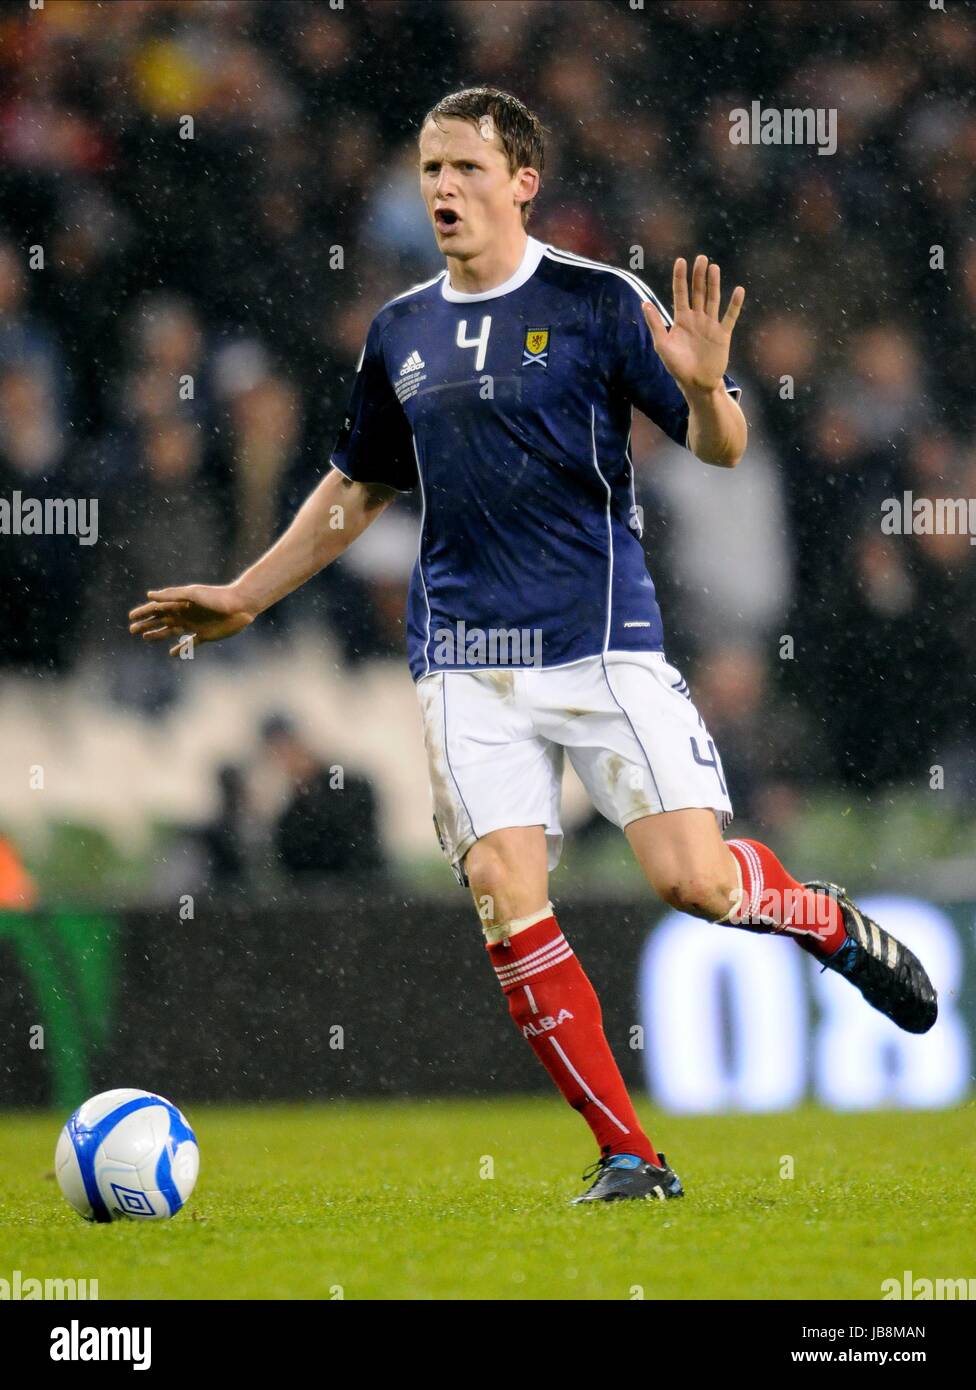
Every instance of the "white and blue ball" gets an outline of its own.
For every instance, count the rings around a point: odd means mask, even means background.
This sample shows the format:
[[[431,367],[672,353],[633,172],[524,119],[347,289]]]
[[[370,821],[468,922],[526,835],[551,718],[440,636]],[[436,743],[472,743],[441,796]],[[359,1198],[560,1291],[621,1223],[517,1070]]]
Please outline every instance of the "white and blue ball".
[[[115,1089],[94,1096],[76,1110],[61,1132],[55,1155],[56,1176],[62,1192],[71,1206],[89,1221],[108,1222],[124,1217],[152,1220],[174,1217],[192,1193],[199,1171],[199,1153],[196,1138],[183,1114],[161,1095],[134,1089]]]

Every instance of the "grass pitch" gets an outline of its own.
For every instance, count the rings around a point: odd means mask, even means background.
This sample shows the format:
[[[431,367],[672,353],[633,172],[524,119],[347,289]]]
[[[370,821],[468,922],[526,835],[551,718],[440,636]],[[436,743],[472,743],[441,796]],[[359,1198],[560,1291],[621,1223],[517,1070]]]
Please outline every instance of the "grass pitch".
[[[707,1118],[643,1115],[687,1188],[684,1201],[570,1207],[593,1148],[582,1123],[556,1099],[495,1101],[411,1101],[248,1107],[187,1106],[202,1151],[201,1178],[186,1208],[171,1222],[89,1226],[66,1205],[53,1178],[53,1151],[64,1116],[6,1114],[0,1124],[0,1277],[98,1278],[100,1298],[363,1299],[878,1299],[886,1277],[976,1277],[976,1105],[950,1111],[841,1115],[810,1108],[785,1115]]]

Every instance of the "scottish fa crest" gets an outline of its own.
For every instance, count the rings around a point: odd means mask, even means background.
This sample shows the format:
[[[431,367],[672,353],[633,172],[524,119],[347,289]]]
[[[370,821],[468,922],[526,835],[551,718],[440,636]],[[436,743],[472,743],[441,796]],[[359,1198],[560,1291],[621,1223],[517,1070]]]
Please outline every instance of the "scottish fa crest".
[[[526,331],[523,349],[522,365],[524,366],[536,363],[544,367],[548,367],[548,353],[550,330],[546,329],[530,329]]]

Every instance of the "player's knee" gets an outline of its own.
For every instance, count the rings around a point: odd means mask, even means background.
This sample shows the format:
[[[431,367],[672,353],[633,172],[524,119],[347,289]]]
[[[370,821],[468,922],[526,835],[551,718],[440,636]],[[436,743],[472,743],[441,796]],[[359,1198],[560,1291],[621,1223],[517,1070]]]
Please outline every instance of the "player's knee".
[[[465,857],[464,865],[470,886],[483,921],[492,922],[496,920],[496,905],[504,904],[508,896],[510,873],[503,857],[496,849],[479,841],[472,846]]]
[[[684,913],[714,922],[725,916],[730,910],[737,887],[733,875],[725,871],[693,871],[675,875],[662,890],[662,897],[674,908]]]

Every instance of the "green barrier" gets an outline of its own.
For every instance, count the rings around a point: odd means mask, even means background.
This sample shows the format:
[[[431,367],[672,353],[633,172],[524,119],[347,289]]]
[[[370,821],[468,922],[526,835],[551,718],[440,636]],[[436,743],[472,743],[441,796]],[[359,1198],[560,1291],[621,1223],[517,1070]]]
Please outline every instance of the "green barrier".
[[[65,911],[50,913],[0,913],[0,940],[11,944],[15,959],[33,995],[43,1033],[43,1047],[49,1066],[50,1101],[64,1111],[72,1110],[91,1093],[92,1050],[105,1043],[110,1033],[118,923],[113,917]]]

